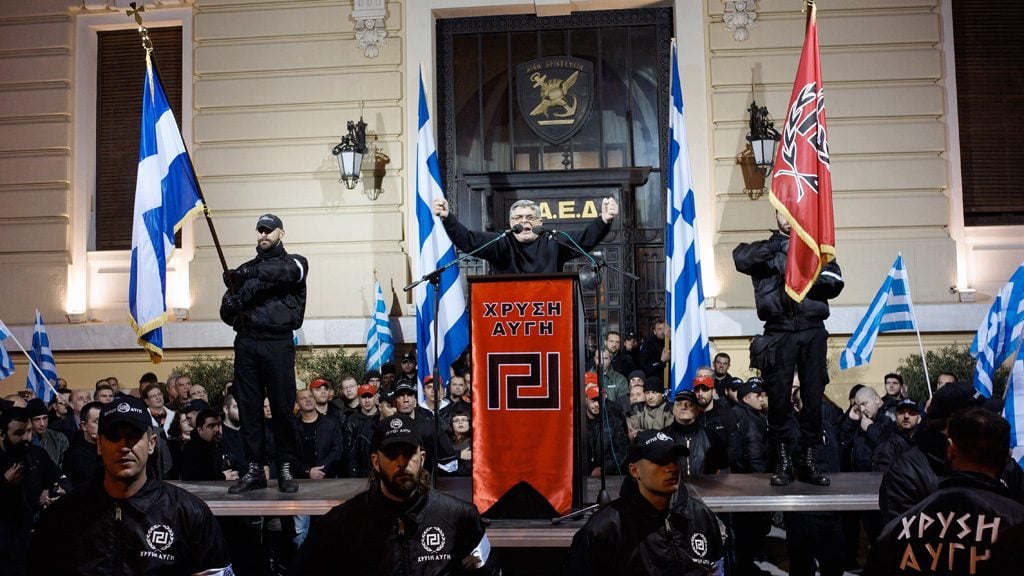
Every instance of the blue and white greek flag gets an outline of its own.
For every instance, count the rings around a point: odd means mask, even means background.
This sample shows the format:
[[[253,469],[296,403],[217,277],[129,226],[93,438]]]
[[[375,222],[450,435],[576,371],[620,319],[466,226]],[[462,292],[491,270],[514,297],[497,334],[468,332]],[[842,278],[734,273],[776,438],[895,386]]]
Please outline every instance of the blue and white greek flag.
[[[147,350],[153,363],[161,362],[163,354],[162,327],[166,319],[166,267],[174,249],[174,236],[188,217],[202,211],[199,189],[181,136],[163,89],[147,55],[147,71],[144,83],[139,161],[134,210],[129,295],[129,319],[141,345]]]
[[[710,355],[695,210],[695,195],[693,189],[685,127],[685,121],[676,45],[673,39],[671,61],[671,91],[669,107],[669,168],[667,179],[666,280],[666,316],[671,335],[671,380],[668,388],[674,393],[691,387],[698,368],[710,364]]]
[[[31,350],[29,354],[31,359],[43,374],[30,365],[26,386],[27,390],[32,390],[36,396],[48,404],[53,398],[53,392],[49,381],[55,383],[58,376],[48,337],[41,313],[36,309],[35,314],[35,322]],[[45,374],[46,380],[42,379]]]
[[[840,367],[844,370],[870,363],[874,347],[879,333],[901,330],[914,330],[916,326],[909,286],[908,275],[901,255],[898,255],[888,274],[840,356]]]
[[[0,320],[0,380],[4,379],[12,375],[15,371],[15,367],[3,343],[11,334],[9,330],[4,323]]]
[[[998,292],[971,345],[970,353],[977,360],[976,365],[974,383],[977,390],[985,396],[991,398],[993,391],[993,376],[1000,366],[1017,351],[1021,344],[1021,334],[1024,327],[1024,263],[1016,271],[1005,286]]]
[[[375,280],[375,302],[374,311],[370,320],[367,336],[366,370],[380,370],[381,365],[392,360],[394,347],[385,300],[380,283]]]
[[[434,343],[434,324],[437,323],[437,335],[438,371],[443,385],[447,384],[451,367],[469,343],[468,319],[466,311],[466,302],[460,281],[458,266],[453,266],[442,273],[439,287],[440,297],[438,317],[434,318],[435,287],[429,281],[421,284],[414,290],[417,316],[417,351],[418,373],[420,380],[433,373]],[[444,197],[422,70],[419,79],[419,99],[415,192],[414,200],[418,243],[417,275],[421,277],[455,259],[455,250],[439,218],[433,215],[431,204],[434,199]]]
[[[1018,354],[1009,376],[1003,414],[1010,425],[1010,442],[1013,458],[1024,468],[1024,359]]]

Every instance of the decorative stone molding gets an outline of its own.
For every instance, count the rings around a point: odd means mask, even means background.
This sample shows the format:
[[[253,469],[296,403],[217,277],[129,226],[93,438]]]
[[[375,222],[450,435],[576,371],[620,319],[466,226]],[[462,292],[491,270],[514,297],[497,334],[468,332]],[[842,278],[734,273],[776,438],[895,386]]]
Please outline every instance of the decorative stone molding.
[[[364,55],[368,58],[374,58],[378,56],[381,48],[384,44],[388,34],[385,28],[386,9],[384,0],[354,0],[354,7],[352,16],[356,24],[356,34],[357,46],[364,50]]]
[[[725,28],[733,33],[734,40],[738,42],[743,42],[749,38],[749,30],[757,26],[756,0],[723,0],[725,6],[725,10],[723,18],[725,24]]]

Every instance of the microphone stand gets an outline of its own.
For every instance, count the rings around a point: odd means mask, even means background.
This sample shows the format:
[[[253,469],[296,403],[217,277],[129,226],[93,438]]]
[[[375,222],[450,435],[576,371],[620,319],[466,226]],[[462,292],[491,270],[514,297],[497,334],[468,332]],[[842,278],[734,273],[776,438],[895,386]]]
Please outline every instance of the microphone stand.
[[[586,517],[610,503],[611,499],[607,491],[606,482],[605,460],[606,456],[606,444],[605,439],[609,434],[607,408],[604,393],[605,389],[604,350],[603,343],[599,343],[597,364],[598,386],[598,401],[602,404],[601,415],[601,432],[599,440],[600,462],[600,486],[596,503],[566,515],[552,519],[552,524],[557,525],[566,521],[571,521]],[[590,260],[596,277],[595,292],[596,314],[596,331],[599,340],[602,332],[602,308],[601,303],[602,297],[601,286],[602,280],[601,269],[607,266],[634,280],[638,281],[639,277],[610,265],[602,258],[598,260],[584,250],[577,243],[569,234],[560,230],[545,231],[553,240]],[[569,243],[564,243],[555,236],[559,234],[566,238]]]
[[[440,457],[438,450],[440,431],[440,416],[439,411],[441,382],[440,378],[438,344],[440,285],[442,275],[445,271],[461,262],[466,260],[489,246],[494,244],[509,234],[511,230],[506,230],[501,233],[479,247],[463,255],[428,273],[421,278],[405,286],[402,291],[408,292],[425,282],[430,282],[434,289],[433,293],[433,340],[432,353],[433,361],[432,378],[434,393],[434,407],[435,432],[432,449],[435,460],[435,470],[431,471],[431,485],[436,488],[437,482],[437,471],[440,467]]]

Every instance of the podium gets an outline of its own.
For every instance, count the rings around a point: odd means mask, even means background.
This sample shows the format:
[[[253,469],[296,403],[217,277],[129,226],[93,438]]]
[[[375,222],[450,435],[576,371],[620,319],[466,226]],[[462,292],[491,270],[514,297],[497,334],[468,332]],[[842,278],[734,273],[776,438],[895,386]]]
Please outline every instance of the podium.
[[[468,278],[470,299],[473,432],[473,501],[485,516],[504,518],[537,518],[537,500],[541,496],[551,507],[543,516],[554,517],[580,506],[585,491],[586,473],[583,466],[585,445],[580,436],[585,427],[585,411],[580,384],[585,369],[583,347],[584,309],[578,279],[574,273],[477,276]]]

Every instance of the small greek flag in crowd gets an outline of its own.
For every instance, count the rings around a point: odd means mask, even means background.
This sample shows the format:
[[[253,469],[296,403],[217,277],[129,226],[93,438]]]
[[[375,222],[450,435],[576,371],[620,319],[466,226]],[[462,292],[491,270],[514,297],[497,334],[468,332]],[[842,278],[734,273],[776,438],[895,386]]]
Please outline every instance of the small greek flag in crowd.
[[[394,347],[385,300],[380,283],[375,280],[375,306],[370,321],[367,338],[366,370],[380,370],[381,365],[392,360]]]
[[[686,138],[684,110],[675,41],[673,39],[671,58],[671,91],[669,107],[669,170],[667,178],[666,281],[667,320],[671,331],[671,380],[668,386],[673,393],[690,388],[698,368],[710,364],[710,354],[696,225],[695,203]]]
[[[460,281],[458,266],[452,266],[442,274],[439,286],[440,298],[438,317],[434,318],[435,285],[428,282],[420,284],[414,291],[417,315],[417,351],[418,373],[421,380],[433,373],[434,343],[434,322],[438,324],[437,335],[438,371],[443,385],[447,384],[451,367],[469,343],[469,334],[466,302]],[[455,249],[439,218],[433,215],[431,204],[434,199],[444,197],[422,70],[419,79],[419,96],[415,196],[414,200],[418,243],[418,276],[422,277],[456,259]]]
[[[840,357],[840,367],[844,370],[870,363],[873,349],[879,333],[901,330],[915,330],[915,322],[907,272],[903,262],[902,255],[898,255],[882,285],[869,306],[866,313],[851,336]]]
[[[0,380],[7,378],[15,372],[15,367],[3,343],[10,335],[10,331],[2,321],[0,321]]]
[[[970,350],[972,356],[977,360],[974,381],[976,389],[989,399],[993,392],[993,376],[1000,366],[1017,351],[1021,344],[1021,333],[1024,328],[1024,272],[1023,263],[996,296],[977,333]]]
[[[36,309],[35,314],[35,323],[30,354],[30,358],[44,374],[40,375],[38,370],[29,370],[27,379],[26,388],[33,391],[36,396],[48,404],[54,398],[51,386],[47,380],[55,382],[58,377],[54,360],[51,349],[50,344],[41,313]],[[45,374],[46,380],[42,378]]]
[[[194,173],[179,131],[158,76],[153,69],[147,53],[147,73],[144,81],[140,148],[134,210],[129,295],[129,320],[140,344],[147,350],[153,363],[159,363],[163,355],[162,327],[166,320],[166,265],[174,250],[174,236],[188,217],[202,211],[202,203]]]

